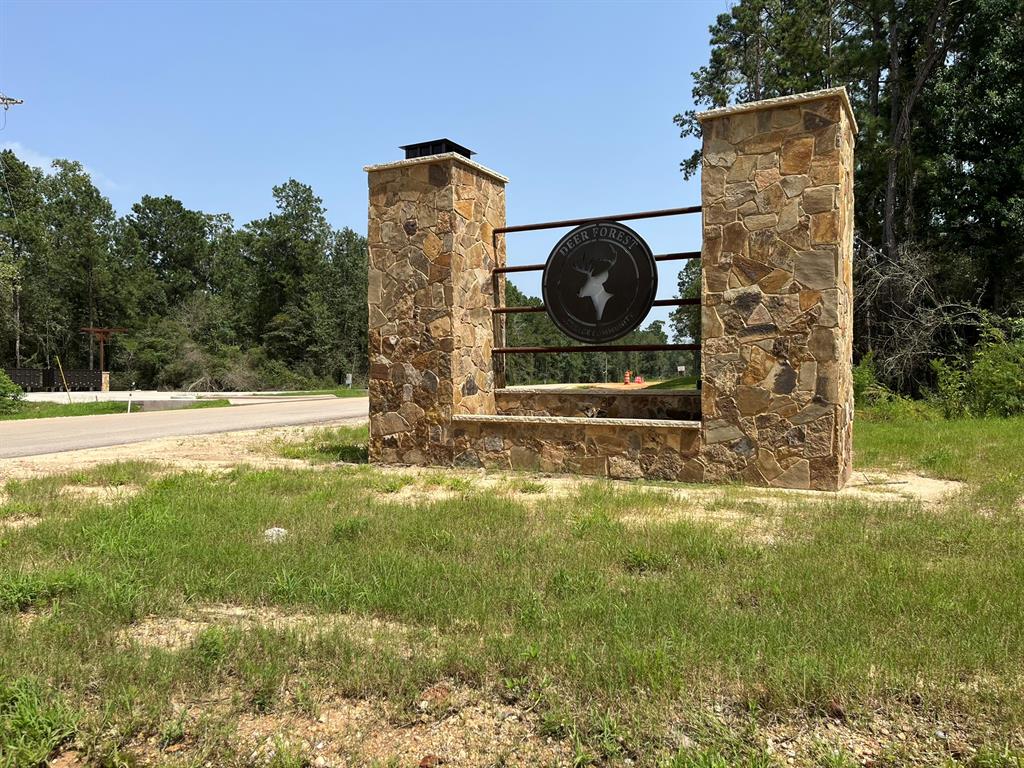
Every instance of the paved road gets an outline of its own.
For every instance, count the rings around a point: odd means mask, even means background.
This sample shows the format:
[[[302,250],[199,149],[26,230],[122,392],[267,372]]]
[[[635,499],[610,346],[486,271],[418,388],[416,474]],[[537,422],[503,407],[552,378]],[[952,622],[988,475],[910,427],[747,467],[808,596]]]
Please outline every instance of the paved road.
[[[349,418],[366,419],[368,412],[368,398],[281,398],[276,402],[208,409],[164,411],[9,421],[0,421],[0,459],[132,443],[163,437],[193,435],[315,423]]]

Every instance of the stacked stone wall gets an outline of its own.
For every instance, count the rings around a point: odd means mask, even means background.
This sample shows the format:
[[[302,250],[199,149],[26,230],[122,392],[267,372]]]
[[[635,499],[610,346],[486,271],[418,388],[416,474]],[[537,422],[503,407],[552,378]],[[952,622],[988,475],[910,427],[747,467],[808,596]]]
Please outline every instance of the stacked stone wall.
[[[699,424],[670,421],[544,417],[509,417],[499,416],[457,416],[453,425],[456,466],[582,474],[626,479],[685,480],[684,465],[699,453],[700,431]]]
[[[840,489],[852,468],[852,221],[853,123],[845,91],[839,89],[711,112],[701,116],[704,137],[702,181],[704,232],[702,255],[702,359],[704,436],[700,460],[705,480],[733,480],[795,488]]]
[[[495,401],[498,414],[525,416],[590,417],[634,419],[659,419],[693,421],[700,421],[700,393],[696,390],[688,392],[669,392],[649,391],[627,392],[575,391],[541,388],[534,389],[516,388],[495,391]]]
[[[450,464],[453,458],[450,424],[454,413],[494,412],[493,379],[490,362],[493,337],[490,308],[493,303],[492,268],[504,263],[504,248],[494,246],[493,229],[504,225],[504,178],[455,154],[369,167],[369,263],[368,286],[369,332],[370,460],[375,462],[413,464]]]
[[[843,487],[852,470],[852,278],[854,121],[844,89],[834,89],[716,110],[699,116],[703,127],[702,382],[698,425],[694,395],[667,394],[648,397],[590,392],[496,391],[492,350],[502,331],[491,308],[504,304],[502,279],[494,280],[493,268],[504,265],[503,238],[493,235],[505,222],[505,178],[457,154],[441,155],[368,168],[370,195],[369,249],[370,459],[375,463],[480,466],[607,475],[612,477],[724,482],[832,490]]]

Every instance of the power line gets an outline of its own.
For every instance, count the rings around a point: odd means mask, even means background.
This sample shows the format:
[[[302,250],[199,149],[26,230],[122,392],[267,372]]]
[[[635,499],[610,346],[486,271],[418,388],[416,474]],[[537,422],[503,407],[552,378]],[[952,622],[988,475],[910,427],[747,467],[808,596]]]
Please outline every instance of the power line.
[[[1,158],[0,161],[0,177],[2,177],[3,183],[7,198],[9,204],[16,223],[18,224],[17,213],[10,190],[7,179],[6,170]],[[10,97],[0,92],[0,106],[2,106],[4,111],[4,127],[6,127],[6,112],[12,106],[20,105],[25,102],[21,99]]]

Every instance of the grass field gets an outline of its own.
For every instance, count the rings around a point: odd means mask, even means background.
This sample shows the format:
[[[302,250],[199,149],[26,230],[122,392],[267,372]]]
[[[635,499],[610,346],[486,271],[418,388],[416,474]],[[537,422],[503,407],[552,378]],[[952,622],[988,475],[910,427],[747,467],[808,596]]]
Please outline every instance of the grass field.
[[[368,390],[364,389],[340,387],[326,389],[298,391],[276,392],[269,396],[282,397],[308,396],[325,395],[333,395],[336,397],[366,397],[368,394]]]
[[[197,766],[415,765],[435,752],[454,765],[784,766],[1024,765],[1024,527],[1022,523],[1024,419],[997,421],[857,423],[858,466],[903,468],[963,481],[966,489],[938,506],[907,500],[766,494],[753,488],[703,489],[593,481],[576,485],[537,476],[377,470],[366,466],[363,429],[320,430],[302,444],[276,443],[269,450],[314,464],[298,470],[238,468],[223,474],[169,473],[156,464],[122,463],[61,476],[9,482],[0,512],[0,766],[32,766],[66,749],[82,764]],[[272,544],[262,532],[276,526],[288,532]]]
[[[0,420],[17,420],[41,418],[82,416],[102,414],[123,413],[127,412],[127,403],[108,401],[77,403],[31,402],[23,401],[18,403],[15,410],[9,413],[0,411]],[[190,409],[216,407],[224,407],[230,405],[229,401],[224,398],[214,400],[202,400],[188,405],[184,409]],[[139,411],[138,403],[132,411]]]
[[[678,377],[653,383],[642,388],[652,390],[677,390],[682,389],[691,390],[696,388],[696,376],[687,376],[685,377]]]

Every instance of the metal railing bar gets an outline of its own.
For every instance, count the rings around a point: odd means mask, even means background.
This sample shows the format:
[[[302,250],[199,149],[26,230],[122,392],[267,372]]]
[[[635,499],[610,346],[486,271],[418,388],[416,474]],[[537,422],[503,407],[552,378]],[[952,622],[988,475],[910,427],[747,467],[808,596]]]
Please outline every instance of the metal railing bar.
[[[492,270],[492,274],[501,274],[532,271],[540,271],[544,269],[545,264],[531,264],[532,265],[498,267]],[[701,257],[701,251],[684,252],[663,254],[657,254],[654,258],[658,262],[693,259]]]
[[[678,260],[685,260],[701,258],[701,251],[697,251],[681,252],[677,253],[661,254],[655,255],[655,260],[659,262]]]
[[[546,311],[546,307],[542,305],[540,306],[528,306],[506,307],[501,307],[493,308],[492,312],[496,314],[507,314],[530,313],[541,313]]]
[[[526,313],[539,313],[547,311],[545,305],[533,306],[499,307],[491,309],[493,313],[503,314]],[[672,299],[663,299],[654,301],[653,306],[679,306],[700,305],[700,298],[674,298]]]
[[[542,271],[546,264],[531,264],[533,265],[497,267],[492,270],[493,274],[501,274],[532,271]]]
[[[623,352],[646,351],[700,351],[700,344],[627,344],[625,345],[583,345],[561,346],[511,347],[499,347],[492,350],[492,354],[558,353],[583,352]]]
[[[558,228],[563,228],[604,221],[623,221],[697,213],[701,211],[701,206],[694,206],[648,211],[564,220],[496,228],[494,231],[494,235],[509,233]]]

